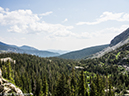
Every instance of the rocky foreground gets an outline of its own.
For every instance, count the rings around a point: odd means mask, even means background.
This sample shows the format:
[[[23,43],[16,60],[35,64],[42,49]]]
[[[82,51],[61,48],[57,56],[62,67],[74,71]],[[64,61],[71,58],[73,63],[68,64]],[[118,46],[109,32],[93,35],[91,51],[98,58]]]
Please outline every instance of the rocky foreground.
[[[0,68],[0,96],[5,96],[12,95],[10,96],[14,95],[19,96],[24,96],[23,92],[13,84],[6,80],[2,77],[2,71]]]

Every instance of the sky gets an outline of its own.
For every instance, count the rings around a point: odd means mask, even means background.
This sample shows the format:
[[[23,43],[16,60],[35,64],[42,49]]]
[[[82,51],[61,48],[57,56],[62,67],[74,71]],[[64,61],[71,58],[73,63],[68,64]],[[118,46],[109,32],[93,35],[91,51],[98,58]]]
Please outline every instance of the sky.
[[[36,48],[40,50],[46,50],[50,49],[61,50],[70,50],[68,51],[78,50],[89,47],[94,46],[106,44],[109,44],[112,39],[117,35],[124,31],[125,30],[129,27],[129,0],[0,0],[0,41],[8,44],[20,46],[25,45],[31,46]]]

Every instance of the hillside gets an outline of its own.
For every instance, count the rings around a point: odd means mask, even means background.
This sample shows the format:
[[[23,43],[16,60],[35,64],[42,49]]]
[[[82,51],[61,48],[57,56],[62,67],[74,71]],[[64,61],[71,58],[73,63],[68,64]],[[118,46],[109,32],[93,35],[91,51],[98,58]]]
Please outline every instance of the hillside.
[[[88,59],[84,60],[80,60],[81,63],[85,63],[84,64],[85,65],[82,67],[85,67],[86,69],[84,70],[88,70],[91,71],[91,69],[92,67],[93,69],[92,64],[94,65],[98,65],[102,67],[103,66],[113,65],[117,65],[122,67],[126,70],[123,71],[128,71],[129,73],[129,62],[128,64],[129,60],[129,43],[126,44],[118,48],[117,49],[107,53],[106,54],[99,58]],[[87,67],[87,68],[85,66],[88,66],[86,65],[91,66],[91,68]],[[101,71],[103,70],[98,70],[98,72],[102,73],[99,71]],[[103,72],[105,71],[104,69]],[[82,66],[83,64],[81,64]],[[95,70],[94,72],[96,72]]]
[[[112,39],[110,45],[109,43],[109,47],[106,48],[101,51],[96,53],[97,54],[93,54],[92,58],[96,58],[97,56],[97,58],[102,56],[106,53],[110,52],[124,45],[125,44],[129,43],[129,28],[127,29],[120,34],[114,37],[114,39]]]
[[[116,95],[110,95],[113,96],[128,96],[129,94],[128,92],[129,88],[128,81],[129,83],[129,43],[128,43],[124,45],[108,53],[107,53],[101,57],[99,58],[88,59],[84,60],[80,60],[80,64],[77,66],[79,66],[83,67],[86,72],[90,72],[99,74],[103,74],[107,76],[111,76],[113,87],[114,85],[114,91]]]
[[[82,50],[74,51],[64,54],[60,56],[59,57],[59,58],[68,59],[83,59],[83,58],[92,54],[94,54],[100,51],[109,46],[108,44],[104,45],[103,45],[91,47],[83,49]]]
[[[59,56],[59,53],[57,53],[46,51],[39,50],[35,48],[28,46],[24,46],[26,45],[19,47],[14,45],[10,45],[0,42],[0,48],[1,52],[11,52],[20,53],[24,53],[38,56],[43,57],[48,57]]]

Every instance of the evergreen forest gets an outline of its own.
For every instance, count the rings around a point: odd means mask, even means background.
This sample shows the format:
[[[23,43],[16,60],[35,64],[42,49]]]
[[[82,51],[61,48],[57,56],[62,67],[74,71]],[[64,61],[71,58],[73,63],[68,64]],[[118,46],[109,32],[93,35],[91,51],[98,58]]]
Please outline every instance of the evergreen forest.
[[[129,86],[129,54],[129,44],[125,44],[125,45],[115,50],[105,54],[105,55],[99,58],[87,59],[77,60],[73,60],[63,59],[56,57],[42,58],[37,56],[25,54],[13,53],[2,53],[0,54],[0,58],[3,58],[10,57],[14,60],[16,60],[16,63],[12,62],[8,60],[7,62],[0,62],[0,66],[2,70],[4,78],[9,80],[12,83],[18,86],[23,92],[24,93],[33,93],[34,96],[121,96],[127,94],[128,94]]]

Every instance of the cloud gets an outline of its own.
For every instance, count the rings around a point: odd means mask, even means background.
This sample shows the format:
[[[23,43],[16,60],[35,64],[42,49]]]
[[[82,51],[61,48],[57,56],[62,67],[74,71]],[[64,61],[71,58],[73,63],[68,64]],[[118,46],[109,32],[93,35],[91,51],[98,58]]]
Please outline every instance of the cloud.
[[[129,25],[123,25],[119,27],[113,27],[107,28],[100,30],[92,32],[83,32],[79,34],[76,33],[75,35],[75,33],[70,36],[73,36],[79,39],[92,39],[97,37],[98,39],[102,37],[108,38],[106,37],[107,35],[112,37],[113,35],[113,37],[121,33],[127,29],[128,27],[129,29]]]
[[[1,6],[0,8],[0,12],[3,12],[4,10]]]
[[[93,25],[97,24],[108,21],[109,20],[122,21],[129,21],[129,14],[127,13],[117,13],[107,12],[103,12],[103,13],[98,19],[97,18],[95,22],[79,22],[75,24],[78,25],[85,25],[83,24],[89,25]]]
[[[21,40],[26,40],[26,38],[24,37],[22,37]]]
[[[11,26],[9,30],[8,28],[8,31],[12,32],[10,31],[15,32],[19,33],[23,31],[16,25],[12,26]]]
[[[63,23],[68,21],[67,17],[63,22],[62,20]]]
[[[5,11],[1,6],[0,9],[0,24],[4,26],[9,26],[7,31],[11,32],[22,33],[39,33],[44,32],[50,34],[60,34],[60,36],[66,36],[65,34],[71,33],[71,31],[69,30],[73,29],[73,26],[66,26],[59,24],[54,24],[48,23],[44,21],[43,22],[41,18],[40,17],[41,15],[44,16],[48,15],[52,13],[52,11],[41,14],[35,14],[30,10],[21,10],[9,11],[9,9],[5,9]]]
[[[104,29],[103,32],[106,31],[108,31],[108,33],[114,33],[112,32],[117,33],[121,33],[127,29],[128,27],[129,29],[129,25],[123,25],[119,27],[112,27]]]
[[[39,15],[40,14],[35,14],[30,10],[19,10],[9,11],[9,9],[5,9],[1,7],[0,8],[0,25],[9,27],[8,28],[7,31],[9,32],[13,32],[27,34],[27,33],[30,34],[46,33],[48,37],[70,37],[70,36],[75,38],[82,39],[87,39],[96,37],[104,34],[108,34],[110,32],[117,32],[115,33],[121,32],[126,29],[129,25],[124,25],[119,28],[115,28],[113,27],[104,29],[99,31],[93,32],[89,32],[75,33],[71,31],[74,27],[75,26],[65,26],[61,24],[54,24],[48,23],[44,21],[43,22]],[[86,24],[97,24],[108,20],[125,21],[129,20],[129,14],[121,13],[114,13],[114,14],[110,12],[104,12],[96,22],[88,22],[90,23],[83,22],[77,25]],[[51,13],[53,12],[46,12],[46,15]],[[68,21],[67,17],[64,21]],[[45,13],[44,14],[45,16]]]
[[[45,13],[39,14],[41,16],[45,16],[49,15],[53,13],[52,11],[48,12]]]

